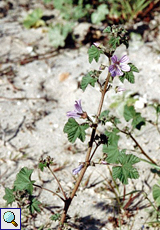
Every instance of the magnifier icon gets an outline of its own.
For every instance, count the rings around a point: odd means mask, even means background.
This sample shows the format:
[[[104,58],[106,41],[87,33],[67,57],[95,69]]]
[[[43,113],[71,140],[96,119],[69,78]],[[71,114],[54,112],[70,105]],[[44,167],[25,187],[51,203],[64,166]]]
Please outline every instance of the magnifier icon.
[[[12,223],[16,228],[18,225],[15,221],[15,216],[13,212],[9,211],[8,211],[4,213],[3,217],[4,221],[8,223]]]

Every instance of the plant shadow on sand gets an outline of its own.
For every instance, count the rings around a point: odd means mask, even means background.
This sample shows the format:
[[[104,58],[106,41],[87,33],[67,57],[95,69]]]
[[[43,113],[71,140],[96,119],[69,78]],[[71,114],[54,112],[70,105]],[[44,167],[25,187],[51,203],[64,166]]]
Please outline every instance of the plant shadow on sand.
[[[76,219],[74,225],[73,223],[69,223],[69,226],[74,229],[83,230],[98,230],[102,228],[104,226],[105,226],[106,223],[101,221],[100,219],[95,218],[90,215],[87,215],[87,216],[80,218],[78,218]]]

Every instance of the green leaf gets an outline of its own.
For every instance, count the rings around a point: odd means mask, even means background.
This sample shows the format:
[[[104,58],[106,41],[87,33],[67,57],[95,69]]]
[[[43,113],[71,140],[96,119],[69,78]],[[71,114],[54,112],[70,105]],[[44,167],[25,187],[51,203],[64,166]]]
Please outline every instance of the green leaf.
[[[76,119],[70,118],[69,118],[68,122],[65,124],[63,132],[68,134],[68,140],[72,143],[74,143],[77,138],[78,138],[83,142],[84,142],[86,133],[85,132],[86,129],[90,127],[89,126],[88,124],[83,124],[79,125],[75,120]]]
[[[42,1],[46,4],[52,2],[54,0],[44,0]]]
[[[121,123],[119,118],[115,117],[112,117],[112,119],[114,123],[115,125],[116,123],[116,125]]]
[[[68,5],[72,5],[73,1],[74,0],[54,0],[53,3],[54,7],[59,10],[61,10],[67,6]]]
[[[135,117],[136,113],[136,112],[134,108],[134,106],[129,106],[125,105],[124,110],[124,117],[127,122]]]
[[[112,172],[113,177],[116,181],[117,177],[123,184],[128,184],[128,178],[135,179],[139,178],[139,175],[137,170],[129,164],[126,164],[122,166],[117,166],[113,167]]]
[[[132,165],[137,163],[140,162],[140,158],[139,158],[132,154],[121,154],[119,160],[119,162],[123,165],[127,163],[131,164]]]
[[[139,130],[140,130],[142,125],[145,125],[145,119],[141,117],[141,114],[136,112],[134,108],[134,106],[130,106],[126,105],[124,107],[124,117],[127,122],[131,120],[131,118],[132,120],[133,118],[132,123],[133,128],[135,128]]]
[[[33,190],[33,183],[36,181],[31,181],[31,178],[30,178],[33,171],[33,169],[28,169],[27,167],[23,167],[25,168],[22,168],[18,174],[17,173],[16,179],[14,183],[15,189],[16,190],[22,191],[23,190],[27,190],[29,194],[32,194]]]
[[[118,160],[120,153],[118,147],[119,134],[118,136],[117,133],[120,132],[116,129],[112,129],[114,130],[111,132],[105,131],[105,134],[108,138],[108,145],[103,145],[103,152],[106,153],[107,153],[108,157],[107,155],[106,161],[109,163],[116,163],[120,162]]]
[[[40,20],[43,15],[43,13],[42,9],[36,9],[30,14],[29,14],[23,22],[23,25],[27,28],[29,29],[30,27],[37,26],[35,25],[39,23],[38,22],[40,23],[41,22],[43,26],[45,24],[43,20]]]
[[[103,146],[103,152],[106,153],[107,153],[108,157],[107,155],[106,161],[109,163],[116,163],[120,162],[118,160],[120,153],[118,147],[118,146],[116,143],[108,146],[106,145]]]
[[[85,75],[82,79],[81,84],[80,86],[83,91],[85,91],[85,90],[88,85],[89,84],[94,87],[96,82],[97,82],[97,77],[96,79],[97,75],[96,77],[97,73],[96,75],[95,71],[93,71],[91,71]],[[102,71],[97,71],[96,72],[100,72]]]
[[[114,143],[118,144],[118,139],[119,141],[120,136],[116,134],[120,131],[119,130],[115,128],[111,131],[113,132],[105,131],[105,135],[109,138],[108,141],[109,145],[116,144]]]
[[[136,67],[131,63],[129,63],[129,65],[131,69],[132,72],[138,72],[139,74],[139,71],[137,67]]]
[[[43,225],[39,227],[38,230],[43,230],[44,229],[44,225]]]
[[[75,20],[77,20],[84,17],[87,13],[86,9],[85,9],[80,5],[76,6],[75,6],[71,9],[73,9],[73,17],[71,17]]]
[[[67,23],[69,24],[64,25],[64,26],[60,24],[55,25],[54,27],[49,29],[49,38],[52,45],[56,48],[60,47],[64,47],[65,45],[65,41],[68,35],[72,30],[72,28],[71,24]]]
[[[141,160],[140,159],[132,154],[127,154],[129,155],[124,154],[120,154],[119,157],[119,163],[123,166],[117,166],[113,167],[112,175],[115,180],[118,178],[123,184],[128,184],[128,178],[135,179],[137,179],[139,176],[138,172],[133,166],[133,164],[137,163]]]
[[[7,201],[7,205],[10,204],[11,204],[15,201],[15,197],[13,193],[14,189],[5,188],[5,196],[4,194],[3,199]]]
[[[135,83],[135,80],[133,72],[139,72],[139,70],[131,63],[127,64],[130,66],[130,71],[128,72],[123,72],[125,73],[121,76],[119,76],[120,81],[123,82],[124,82],[125,78],[126,79],[131,83],[133,83],[131,84]]]
[[[92,23],[97,24],[98,24],[102,21],[105,20],[106,16],[109,12],[108,8],[106,4],[102,4],[98,6],[97,11],[96,10],[93,14],[92,12],[91,19]]]
[[[123,83],[124,79],[127,79],[130,83],[134,84],[135,82],[135,80],[134,75],[132,71],[128,71],[130,72],[124,72],[124,75],[123,75],[119,78],[123,79],[122,81]]]
[[[152,190],[152,194],[155,201],[158,206],[160,206],[160,186],[156,185],[154,185]]]
[[[105,110],[102,112],[101,113],[99,117],[99,119],[109,118],[108,117],[110,111],[109,110]]]
[[[103,30],[104,34],[106,32],[107,33],[111,33],[111,28],[112,27],[108,26]]]
[[[88,52],[89,58],[89,62],[90,64],[93,60],[94,58],[97,63],[98,61],[101,53],[102,55],[103,53],[103,51],[97,48],[97,47],[93,45],[89,48]]]
[[[139,130],[141,129],[141,126],[145,125],[145,119],[141,117],[141,114],[140,113],[136,113],[136,115],[133,120],[132,123],[133,128],[135,128]]]
[[[59,220],[60,216],[60,213],[57,213],[53,215],[49,218],[54,221],[55,221]]]
[[[40,202],[35,198],[31,198],[30,201],[31,202],[29,206],[28,206],[30,211],[32,214],[36,211],[37,212],[41,212],[41,208],[40,210],[39,205],[42,203]]]
[[[156,112],[157,114],[160,113],[160,105],[159,103],[156,107]]]
[[[43,162],[45,163],[41,162],[38,164],[38,168],[43,172],[44,168],[47,167],[47,162]]]
[[[111,48],[116,49],[120,44],[120,37],[112,37],[109,41],[109,44],[113,47]]]

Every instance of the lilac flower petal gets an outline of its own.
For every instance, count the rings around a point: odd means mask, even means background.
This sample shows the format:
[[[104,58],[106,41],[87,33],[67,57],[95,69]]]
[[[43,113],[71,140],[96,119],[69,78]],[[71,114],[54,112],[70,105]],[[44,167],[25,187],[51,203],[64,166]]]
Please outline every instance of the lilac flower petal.
[[[115,89],[116,93],[119,92],[121,92],[125,91],[125,88],[123,88],[119,86],[118,85]]]
[[[115,65],[110,65],[109,68],[109,72],[113,72],[115,69]]]
[[[82,116],[79,114],[77,114],[77,111],[69,111],[68,113],[67,111],[67,115],[70,119],[72,117],[73,118],[77,118]]]
[[[93,43],[96,47],[100,47],[100,43],[95,43],[97,42]]]
[[[119,61],[116,55],[113,55],[111,58],[113,64],[109,66],[109,72],[110,72],[112,77],[118,76],[122,76],[124,73],[122,71],[126,72],[130,71],[130,67],[127,63],[129,62],[129,57],[128,59],[127,55],[124,55]]]
[[[81,105],[81,100],[77,101],[75,101],[75,105],[73,106],[75,106],[75,110],[79,113],[83,113]]]
[[[109,164],[105,161],[101,161],[101,164],[105,165]]]
[[[76,168],[72,170],[73,175],[75,175],[79,173],[83,167],[83,164],[80,165]]]
[[[116,55],[113,55],[111,58],[112,61],[115,65],[118,61],[118,59]]]
[[[125,55],[118,61],[121,63],[128,63],[129,61],[129,59],[127,55]]]
[[[116,76],[122,76],[124,74],[118,67],[116,70]]]
[[[116,70],[115,65],[111,65],[110,67],[109,65],[109,72],[110,72],[112,77],[115,77],[116,75]]]
[[[127,64],[120,64],[120,69],[121,67],[122,71],[126,72],[130,71],[130,66]]]
[[[112,77],[115,77],[116,75],[116,71],[113,71],[111,74]]]

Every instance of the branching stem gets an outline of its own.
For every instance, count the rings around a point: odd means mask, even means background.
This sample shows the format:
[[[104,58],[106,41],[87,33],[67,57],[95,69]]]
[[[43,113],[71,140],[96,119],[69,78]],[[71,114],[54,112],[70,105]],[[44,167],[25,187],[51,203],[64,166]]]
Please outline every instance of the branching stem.
[[[104,99],[107,89],[110,77],[110,73],[108,71],[108,73],[103,90],[101,90],[101,98],[99,104],[98,110],[96,116],[95,122],[92,127],[92,131],[89,143],[88,152],[87,150],[85,161],[84,167],[82,169],[76,182],[72,192],[70,196],[70,197],[65,200],[65,204],[62,215],[61,216],[60,222],[58,230],[62,230],[66,217],[69,207],[71,204],[72,200],[74,197],[77,191],[85,173],[87,169],[90,164],[90,161],[93,156],[93,153],[90,159],[90,156],[92,149],[96,132],[98,124],[98,120],[101,112],[104,100]],[[109,58],[109,65],[111,64],[111,60]],[[95,152],[96,151],[92,152],[95,153]]]
[[[131,133],[132,132],[129,132],[119,129],[118,126],[117,126],[114,124],[117,129],[121,132],[127,135],[131,138],[141,151],[142,154],[151,162],[156,165],[158,164],[153,160],[153,159],[149,157],[147,153],[146,153],[138,142],[133,136]]]
[[[53,191],[46,188],[43,188],[42,186],[35,184],[33,184],[34,186],[40,188],[49,192],[53,194],[54,195],[58,196],[63,202],[65,201],[60,195],[54,192]]]
[[[62,192],[65,199],[66,201],[67,198],[65,193],[60,183],[60,182],[52,170],[48,164],[48,169],[49,169],[53,176],[56,180],[61,191]]]

